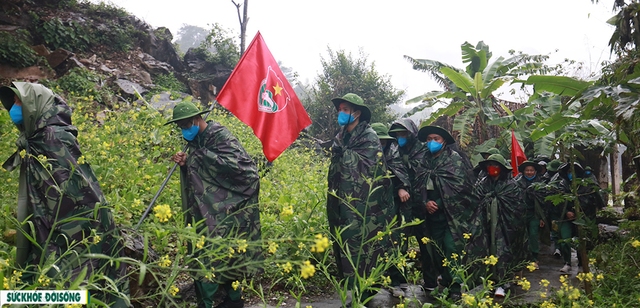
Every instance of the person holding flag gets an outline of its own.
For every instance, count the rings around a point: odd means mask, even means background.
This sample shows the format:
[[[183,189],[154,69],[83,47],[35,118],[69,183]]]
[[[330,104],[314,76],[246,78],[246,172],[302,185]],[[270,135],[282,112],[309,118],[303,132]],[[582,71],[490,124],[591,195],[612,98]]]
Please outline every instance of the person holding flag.
[[[334,141],[328,175],[327,216],[330,230],[334,238],[333,247],[340,278],[346,279],[347,286],[352,292],[352,302],[347,304],[348,307],[362,304],[375,294],[375,289],[369,288],[361,289],[361,279],[368,277],[374,268],[379,266],[377,261],[387,252],[392,251],[392,242],[389,235],[379,236],[386,232],[397,211],[393,198],[393,186],[389,179],[385,177],[387,169],[380,142],[375,132],[368,123],[371,118],[371,113],[361,97],[353,93],[349,93],[339,98],[334,98],[332,102],[339,113],[337,121],[343,128]]]
[[[254,274],[258,269],[245,265],[262,259],[261,249],[255,244],[261,240],[260,216],[258,204],[260,182],[256,165],[237,139],[227,128],[214,121],[205,122],[201,115],[209,111],[200,111],[192,102],[180,102],[173,108],[173,118],[164,125],[175,123],[181,130],[183,138],[187,141],[187,152],[178,152],[171,159],[180,166],[180,176],[182,200],[182,207],[185,217],[185,225],[195,226],[198,233],[208,238],[220,237],[231,242],[243,241],[249,245],[243,253],[239,251],[228,258],[217,258],[213,260],[206,253],[208,244],[201,245],[199,251],[190,245],[189,249],[198,257],[205,270],[216,268],[216,274],[213,278],[194,277],[198,302],[206,308],[212,307],[220,286],[226,289],[227,296],[217,308],[240,308],[244,306],[241,289],[232,287],[232,283]]]

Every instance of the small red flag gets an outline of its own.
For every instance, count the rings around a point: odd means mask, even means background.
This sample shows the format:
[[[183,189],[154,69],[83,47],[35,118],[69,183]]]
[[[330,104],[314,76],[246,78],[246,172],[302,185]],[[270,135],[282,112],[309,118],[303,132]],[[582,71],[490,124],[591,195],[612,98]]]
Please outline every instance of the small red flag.
[[[311,121],[306,111],[269,50],[259,31],[250,44],[217,97],[217,101],[243,122],[252,128],[255,134],[261,141],[265,157],[270,161],[274,160],[291,144],[295,141],[303,129],[311,125]]]
[[[513,170],[513,176],[515,176],[519,173],[518,168],[518,166],[524,162],[527,159],[515,135],[513,129],[512,132],[511,159],[511,163]]]

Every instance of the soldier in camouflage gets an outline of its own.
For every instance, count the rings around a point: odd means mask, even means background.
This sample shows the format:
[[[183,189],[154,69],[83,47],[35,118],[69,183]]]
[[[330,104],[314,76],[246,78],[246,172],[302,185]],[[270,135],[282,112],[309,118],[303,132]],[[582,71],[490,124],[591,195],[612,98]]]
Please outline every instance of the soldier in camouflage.
[[[586,243],[588,248],[593,245],[593,237],[597,237],[597,233],[596,212],[604,206],[604,202],[599,192],[599,187],[589,180],[585,180],[586,176],[583,169],[579,163],[574,163],[573,174],[570,163],[563,163],[548,184],[553,188],[549,193],[562,194],[573,194],[572,189],[572,181],[577,180],[577,192],[582,217],[578,217],[574,202],[565,202],[555,205],[551,205],[549,211],[549,215],[553,225],[552,227],[559,235],[558,247],[565,263],[560,271],[564,273],[571,273],[571,239],[576,233],[576,227],[573,222],[577,219],[582,220],[585,227],[586,238],[589,242]],[[578,254],[578,266],[580,266],[582,261],[580,254]]]
[[[20,168],[17,214],[19,222],[25,222],[16,236],[17,251],[16,256],[17,265],[24,270],[23,281],[33,281],[42,273],[55,280],[73,281],[87,269],[86,276],[101,286],[101,290],[91,290],[92,294],[112,307],[129,307],[126,265],[101,258],[93,258],[92,254],[102,254],[116,258],[123,256],[123,246],[111,213],[92,168],[84,159],[77,140],[78,129],[72,125],[70,107],[49,89],[39,84],[15,82],[10,87],[0,87],[0,99],[20,133],[16,144],[18,149],[2,166],[9,171]],[[52,257],[55,262],[45,274],[39,271]],[[103,275],[110,280],[98,278]],[[108,289],[115,289],[110,295]]]
[[[424,237],[433,240],[439,249],[432,248],[431,258],[438,271],[442,276],[441,284],[449,288],[449,296],[459,299],[461,278],[455,274],[450,266],[444,268],[445,258],[453,264],[468,261],[466,257],[473,258],[477,252],[475,247],[484,247],[483,243],[477,243],[484,238],[481,227],[481,213],[475,208],[472,193],[472,186],[475,179],[470,165],[461,154],[453,149],[455,142],[454,138],[444,129],[437,126],[423,125],[418,132],[418,139],[424,142],[427,150],[423,157],[424,171],[416,175],[417,191],[419,200],[425,210],[425,217],[426,225]],[[434,288],[438,285],[432,276],[429,280],[425,280],[425,288]],[[430,241],[417,237],[423,243]],[[463,251],[467,251],[467,256],[463,256]],[[479,256],[485,255],[480,251]]]
[[[486,171],[487,175],[478,181],[473,191],[475,196],[480,200],[480,208],[486,211],[486,229],[485,234],[488,234],[489,246],[489,254],[497,258],[497,263],[491,268],[492,274],[491,278],[495,281],[497,287],[495,293],[495,297],[505,297],[506,287],[505,283],[512,278],[512,274],[525,259],[527,255],[526,236],[522,214],[525,210],[521,195],[522,191],[512,176],[511,167],[501,154],[492,154],[485,160],[479,163],[480,167]]]
[[[397,211],[396,215],[398,223],[402,223],[404,218],[402,213],[407,211],[407,202],[410,197],[409,192],[411,188],[408,172],[400,157],[397,144],[395,143],[396,139],[388,134],[388,129],[383,123],[372,123],[371,127],[376,133],[382,146],[385,163],[393,176],[391,180],[394,188],[394,201]],[[392,293],[393,297],[405,297],[402,287],[406,281],[406,277],[402,270],[394,265],[389,271],[389,275],[391,279]],[[408,247],[408,242],[405,235],[406,231],[403,228],[399,228],[394,231],[393,238],[394,243],[397,243],[398,250],[404,255],[407,251]]]
[[[403,165],[407,169],[409,178],[411,185],[410,198],[406,201],[406,205],[401,208],[402,216],[405,221],[412,221],[415,219],[425,220],[427,213],[420,192],[416,189],[420,186],[418,182],[418,175],[426,173],[426,167],[424,158],[428,151],[424,143],[418,140],[418,127],[409,117],[395,121],[389,129],[389,134],[398,140],[399,150]],[[420,259],[422,275],[425,282],[424,287],[432,291],[438,278],[431,257],[430,249],[420,239],[425,236],[426,223],[424,220],[421,224],[411,227],[408,233],[412,236],[416,236],[420,250]]]
[[[544,198],[544,191],[539,189],[542,185],[536,185],[536,183],[542,184],[541,169],[539,164],[526,160],[518,167],[519,173],[514,179],[518,184],[524,193],[523,200],[526,209],[525,216],[525,225],[527,228],[528,239],[531,256],[530,260],[535,263],[535,267],[538,268],[539,242],[539,232],[540,228],[544,228],[548,225],[545,221],[547,216]],[[543,233],[547,235],[546,239],[548,243],[548,232]]]
[[[346,306],[365,301],[374,294],[372,289],[358,290],[356,282],[357,278],[368,277],[372,270],[379,265],[379,259],[392,250],[390,237],[378,235],[385,232],[397,212],[393,200],[393,188],[389,180],[381,177],[386,177],[386,167],[380,143],[376,134],[369,125],[371,115],[362,98],[355,94],[349,93],[342,97],[333,99],[332,102],[339,113],[338,122],[343,128],[334,141],[328,175],[327,213],[330,230],[334,238],[334,252],[340,277],[347,279],[346,283],[351,290],[353,301]]]
[[[200,111],[192,102],[181,102],[174,107],[172,120],[165,124],[174,123],[181,129],[183,137],[187,142],[187,153],[179,152],[171,158],[180,166],[182,205],[186,223],[196,227],[198,233],[209,238],[222,238],[231,248],[236,247],[230,256],[224,257],[207,255],[206,250],[212,250],[211,245],[205,245],[205,249],[198,251],[193,247],[189,248],[200,260],[199,266],[204,270],[215,269],[215,277],[195,277],[196,293],[200,305],[207,308],[212,307],[215,295],[221,286],[226,289],[227,297],[216,308],[239,308],[244,306],[241,289],[232,287],[233,282],[255,274],[260,269],[250,265],[262,260],[262,253],[259,243],[261,239],[260,216],[258,205],[259,187],[259,177],[256,165],[237,139],[225,127],[214,121],[205,121],[200,115],[208,111]]]

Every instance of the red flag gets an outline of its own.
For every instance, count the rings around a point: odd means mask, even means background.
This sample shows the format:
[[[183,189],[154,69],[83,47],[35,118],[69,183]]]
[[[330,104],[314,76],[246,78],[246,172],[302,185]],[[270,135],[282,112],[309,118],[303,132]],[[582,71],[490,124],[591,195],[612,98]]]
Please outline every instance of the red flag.
[[[513,176],[515,176],[519,173],[518,168],[518,166],[524,162],[527,159],[515,135],[513,129],[512,131],[512,135],[511,158],[511,163],[513,170]]]
[[[243,122],[252,128],[255,134],[261,141],[265,157],[270,161],[274,160],[292,143],[296,140],[300,132],[311,124],[309,116],[266,45],[259,31],[250,44],[217,97],[217,101]]]

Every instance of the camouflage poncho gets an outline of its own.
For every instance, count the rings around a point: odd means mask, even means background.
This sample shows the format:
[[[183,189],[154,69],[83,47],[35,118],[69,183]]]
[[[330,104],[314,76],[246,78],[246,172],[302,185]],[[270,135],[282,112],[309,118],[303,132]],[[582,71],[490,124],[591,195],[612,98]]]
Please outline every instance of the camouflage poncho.
[[[498,263],[493,267],[494,273],[493,279],[501,280],[527,257],[528,252],[526,239],[524,219],[525,207],[522,197],[522,191],[511,175],[511,171],[504,170],[497,180],[488,175],[479,180],[473,191],[475,196],[480,200],[480,208],[486,212],[485,232],[489,241],[489,249],[488,254],[498,258]]]
[[[186,216],[185,222],[195,226],[197,222],[205,222],[198,225],[197,232],[211,238],[220,237],[228,242],[231,247],[237,247],[237,242],[245,240],[248,246],[245,253],[237,249],[231,257],[201,260],[205,269],[216,268],[216,283],[226,283],[241,279],[256,272],[257,268],[247,264],[262,260],[261,249],[258,248],[261,240],[260,215],[258,204],[259,190],[259,178],[256,165],[237,139],[224,126],[210,120],[205,130],[197,135],[193,141],[188,142],[188,153],[186,163],[181,169],[182,206]],[[196,256],[200,253],[195,251]]]
[[[384,154],[385,162],[388,168],[391,172],[393,176],[392,181],[394,189],[394,199],[400,207],[400,214],[408,210],[404,206],[400,201],[398,196],[396,192],[401,189],[404,189],[408,192],[410,192],[411,184],[409,178],[408,171],[403,163],[398,150],[398,146],[393,143],[387,145],[384,150]]]
[[[33,234],[29,229],[21,231],[32,236],[37,244],[30,242],[18,231],[16,258],[19,266],[26,267],[26,273],[23,277],[38,273],[37,269],[31,266],[43,265],[48,258],[56,258],[55,266],[58,270],[51,270],[46,274],[54,278],[73,279],[84,269],[88,269],[86,278],[95,273],[101,273],[116,282],[121,292],[128,296],[128,288],[126,282],[117,279],[126,279],[124,264],[109,263],[108,260],[88,257],[87,253],[103,254],[113,257],[122,257],[122,245],[110,210],[95,176],[89,164],[83,161],[82,154],[76,138],[78,133],[77,128],[71,125],[71,110],[65,102],[44,86],[37,84],[14,82],[21,95],[24,123],[18,126],[21,133],[16,143],[18,150],[3,164],[4,168],[10,171],[20,166],[20,173],[18,203],[18,220],[23,221],[28,217],[27,222],[33,227]],[[119,302],[110,306],[127,306]]]
[[[406,207],[401,208],[401,212],[407,221],[411,221],[414,219],[423,219],[426,213],[424,204],[420,197],[420,193],[416,188],[420,186],[417,182],[417,175],[425,173],[425,163],[423,158],[428,152],[423,142],[419,141],[417,137],[418,133],[418,128],[414,122],[408,118],[397,120],[391,125],[390,130],[396,128],[402,128],[406,129],[408,134],[407,139],[407,144],[403,147],[399,147],[399,153],[403,164],[407,171],[408,177],[411,184],[411,190],[409,190],[411,197],[407,203]]]
[[[419,191],[419,197],[423,206],[433,197],[431,191],[436,190],[441,199],[442,206],[434,215],[441,211],[446,217],[447,223],[456,245],[457,251],[467,250],[469,256],[474,255],[483,256],[482,252],[475,251],[469,247],[484,247],[484,234],[481,223],[483,214],[478,209],[471,193],[473,183],[475,179],[472,172],[459,153],[447,146],[438,157],[433,157],[431,153],[427,152],[424,157],[425,171],[418,175]],[[471,238],[467,239],[463,238],[465,233],[471,234]],[[429,215],[425,209],[425,215]]]
[[[389,237],[385,236],[380,240],[374,240],[365,245],[368,240],[377,237],[379,232],[383,231],[396,212],[392,194],[392,188],[388,180],[374,182],[373,188],[366,182],[385,174],[386,167],[384,161],[380,143],[376,134],[369,126],[367,122],[360,122],[353,131],[345,136],[341,133],[336,137],[333,147],[340,149],[341,153],[332,155],[328,176],[327,216],[331,232],[335,236],[338,231],[342,231],[340,237],[344,243],[343,248],[334,240],[334,254],[336,258],[339,271],[341,275],[354,276],[354,269],[344,251],[350,252],[350,258],[357,267],[360,275],[368,275],[380,256],[387,252],[391,251]]]

